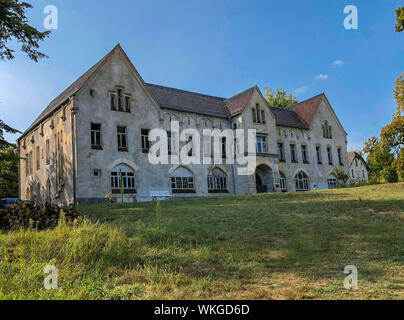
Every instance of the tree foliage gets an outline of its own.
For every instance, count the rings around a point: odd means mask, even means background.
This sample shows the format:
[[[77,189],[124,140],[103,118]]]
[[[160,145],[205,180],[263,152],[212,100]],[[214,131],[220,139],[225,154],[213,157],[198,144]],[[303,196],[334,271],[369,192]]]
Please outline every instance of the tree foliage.
[[[18,168],[19,158],[16,145],[14,144],[10,146],[1,150],[0,151],[0,198],[5,198],[10,197],[14,198],[18,197]]]
[[[292,105],[296,104],[298,102],[297,98],[290,93],[288,93],[278,87],[276,90],[274,90],[268,87],[266,87],[265,98],[268,102],[268,104],[272,107],[285,108]]]
[[[6,124],[0,119],[0,150],[1,150],[6,147],[10,147],[12,144],[6,141],[3,135],[5,131],[6,132],[15,134],[16,133],[21,133],[18,130],[11,127]]]
[[[36,62],[41,58],[47,57],[46,55],[38,51],[39,45],[39,41],[42,41],[49,35],[50,31],[41,32],[28,24],[28,20],[25,14],[26,9],[32,8],[32,5],[26,2],[22,2],[19,0],[0,0],[0,59],[3,60],[10,60],[14,59],[14,51],[8,46],[8,42],[14,40],[21,44],[21,50],[31,59]]]
[[[396,12],[396,18],[397,24],[396,22],[395,30],[398,32],[404,31],[404,7],[400,7],[398,8],[397,8],[395,12]]]

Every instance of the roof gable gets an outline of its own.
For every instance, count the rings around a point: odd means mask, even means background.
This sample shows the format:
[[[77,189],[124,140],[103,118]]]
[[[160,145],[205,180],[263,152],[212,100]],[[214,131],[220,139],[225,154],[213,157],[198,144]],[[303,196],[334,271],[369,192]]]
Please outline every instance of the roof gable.
[[[286,110],[291,110],[295,112],[309,125],[310,125],[313,119],[315,114],[319,107],[324,95],[323,93],[322,93],[318,95],[291,106],[286,108],[288,109]]]
[[[349,167],[351,166],[353,161],[356,159],[357,159],[363,162],[368,170],[369,170],[369,168],[366,161],[364,159],[360,154],[354,151],[349,151],[348,154],[348,163]]]
[[[256,88],[256,86],[254,86],[225,100],[225,105],[231,116],[233,116],[240,113],[244,111],[248,104]]]

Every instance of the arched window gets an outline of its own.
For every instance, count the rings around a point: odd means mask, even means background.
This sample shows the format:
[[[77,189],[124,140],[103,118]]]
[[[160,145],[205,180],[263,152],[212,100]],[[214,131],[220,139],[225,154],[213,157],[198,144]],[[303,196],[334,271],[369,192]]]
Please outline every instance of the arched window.
[[[171,178],[172,189],[173,193],[193,193],[195,192],[194,187],[194,179],[193,175],[191,171],[184,167],[178,167],[174,172]]]
[[[307,175],[302,171],[301,171],[297,173],[295,177],[296,191],[305,191],[309,190],[309,180]]]
[[[113,194],[117,194],[121,193],[121,188],[123,188],[123,192],[126,194],[136,193],[135,186],[135,173],[133,169],[126,165],[122,164],[113,168],[111,172],[111,191]]]
[[[207,179],[208,189],[209,193],[222,192],[228,192],[227,189],[227,177],[225,173],[221,169],[215,168],[209,172]]]
[[[334,175],[330,175],[327,177],[328,189],[333,189],[337,187],[336,180],[335,176]]]
[[[280,181],[279,179],[280,188],[282,192],[286,192],[287,190],[286,178],[283,172],[280,172]]]

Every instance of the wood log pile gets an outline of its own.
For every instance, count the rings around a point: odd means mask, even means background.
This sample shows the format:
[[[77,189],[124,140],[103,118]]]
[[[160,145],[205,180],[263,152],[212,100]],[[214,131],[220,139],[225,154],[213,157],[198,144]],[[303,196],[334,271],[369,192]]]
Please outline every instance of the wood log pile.
[[[79,215],[74,207],[70,208],[63,208],[56,205],[47,204],[40,204],[35,202],[23,203],[21,202],[11,206],[4,211],[0,211],[0,228],[6,230],[14,230],[22,228],[35,228],[39,230],[57,227],[59,219],[62,213],[67,223],[75,220]]]

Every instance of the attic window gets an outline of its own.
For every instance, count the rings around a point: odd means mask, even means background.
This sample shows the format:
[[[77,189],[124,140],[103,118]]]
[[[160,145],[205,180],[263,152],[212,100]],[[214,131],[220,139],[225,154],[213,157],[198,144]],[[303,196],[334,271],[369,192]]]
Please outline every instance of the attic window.
[[[328,121],[326,121],[328,120],[324,121],[324,123],[322,127],[323,133],[323,137],[328,139],[332,139],[332,127],[328,125]]]
[[[131,103],[132,97],[130,94],[126,94],[124,88],[122,87],[117,86],[115,91],[113,91],[109,92],[110,106],[111,110],[125,112],[131,112]]]

